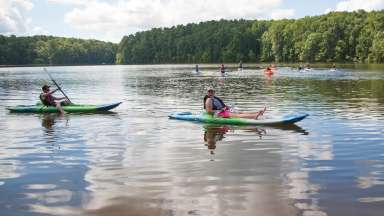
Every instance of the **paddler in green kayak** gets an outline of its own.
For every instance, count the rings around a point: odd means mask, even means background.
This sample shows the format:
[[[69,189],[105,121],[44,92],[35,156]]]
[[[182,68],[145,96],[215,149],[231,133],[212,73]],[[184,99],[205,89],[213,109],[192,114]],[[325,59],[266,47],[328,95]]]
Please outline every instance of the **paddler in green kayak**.
[[[50,90],[50,86],[46,85],[45,84],[42,88],[42,92],[39,97],[42,103],[46,106],[54,106],[59,110],[61,114],[65,114],[64,110],[63,110],[62,106],[68,105],[70,104],[66,97],[54,97],[52,94],[59,90],[60,89],[58,89],[51,91]]]
[[[257,112],[231,112],[230,108],[224,104],[224,103],[220,98],[215,96],[215,91],[212,87],[208,87],[207,94],[204,98],[204,108],[208,114],[224,118],[229,118],[233,117],[242,118],[257,119],[258,117],[263,115],[266,110],[265,106],[264,109]]]

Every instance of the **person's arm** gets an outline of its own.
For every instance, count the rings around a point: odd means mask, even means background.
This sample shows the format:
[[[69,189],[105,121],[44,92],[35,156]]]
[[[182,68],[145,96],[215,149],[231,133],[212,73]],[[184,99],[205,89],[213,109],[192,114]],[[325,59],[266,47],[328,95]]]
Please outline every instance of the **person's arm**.
[[[206,112],[212,115],[214,114],[212,103],[212,102],[211,98],[208,98],[205,103]]]

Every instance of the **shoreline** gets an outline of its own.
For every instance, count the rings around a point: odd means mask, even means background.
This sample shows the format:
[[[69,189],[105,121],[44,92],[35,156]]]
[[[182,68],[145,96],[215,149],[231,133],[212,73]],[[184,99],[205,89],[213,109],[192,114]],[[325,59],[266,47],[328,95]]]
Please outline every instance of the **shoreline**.
[[[290,63],[291,62],[281,63],[266,62],[252,63],[243,63],[243,69],[249,68],[250,69],[263,69],[269,65],[273,64],[277,67],[291,67],[295,68],[301,65],[309,64],[313,68],[330,68],[333,64],[337,64],[337,68],[355,68],[366,69],[364,68],[371,69],[384,69],[384,63],[336,63],[338,62],[332,63],[321,62],[311,63],[296,62]],[[218,67],[221,63],[160,63],[158,64],[72,64],[74,65],[69,64],[61,65],[62,64],[52,65],[33,65],[35,64],[29,65],[0,65],[0,69],[3,68],[12,68],[35,67],[65,67],[88,66],[129,66],[162,65],[191,65],[193,68],[196,64],[201,67],[212,68]],[[237,68],[239,64],[237,63],[230,62],[223,64],[228,68]]]

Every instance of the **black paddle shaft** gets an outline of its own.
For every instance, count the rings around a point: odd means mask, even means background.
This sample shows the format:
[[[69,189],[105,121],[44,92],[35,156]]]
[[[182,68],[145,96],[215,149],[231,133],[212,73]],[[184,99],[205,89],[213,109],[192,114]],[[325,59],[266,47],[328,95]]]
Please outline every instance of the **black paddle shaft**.
[[[49,72],[44,68],[44,70],[49,76],[51,80],[61,92],[64,96],[69,102],[69,103],[73,104],[72,103],[71,101],[65,93],[58,84],[53,78]]]

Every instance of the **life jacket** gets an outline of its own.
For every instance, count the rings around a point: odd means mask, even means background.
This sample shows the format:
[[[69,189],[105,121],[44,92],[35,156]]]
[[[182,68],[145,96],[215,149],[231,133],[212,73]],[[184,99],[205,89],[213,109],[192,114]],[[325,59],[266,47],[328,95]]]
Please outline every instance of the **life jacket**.
[[[215,110],[220,110],[226,107],[226,106],[223,101],[219,98],[215,96],[213,96],[212,98],[211,96],[212,104],[212,109]],[[210,98],[207,94],[204,98],[204,109],[206,109],[205,103],[208,98]]]
[[[42,103],[47,106],[55,106],[55,104],[53,96],[51,94],[47,94],[44,98],[43,92],[39,97]]]

